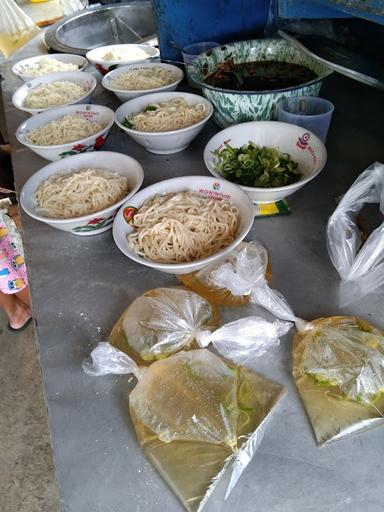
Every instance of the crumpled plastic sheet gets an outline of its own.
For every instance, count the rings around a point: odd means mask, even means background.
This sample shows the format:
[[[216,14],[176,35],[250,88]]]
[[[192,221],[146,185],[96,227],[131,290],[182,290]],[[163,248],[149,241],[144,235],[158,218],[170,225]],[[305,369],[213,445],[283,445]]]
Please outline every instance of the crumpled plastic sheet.
[[[384,167],[382,163],[376,162],[363,172],[356,180],[345,194],[327,224],[327,240],[328,252],[332,262],[342,280],[340,291],[340,301],[343,306],[359,300],[364,296],[383,287],[384,283],[384,222],[370,234],[367,240],[363,243],[359,229],[355,219],[364,205],[369,203],[378,204],[382,214],[384,214]]]

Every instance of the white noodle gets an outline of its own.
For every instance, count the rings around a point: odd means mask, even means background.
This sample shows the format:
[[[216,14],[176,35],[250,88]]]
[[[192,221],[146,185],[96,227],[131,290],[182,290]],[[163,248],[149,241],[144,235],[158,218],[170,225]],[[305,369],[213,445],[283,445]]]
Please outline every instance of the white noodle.
[[[139,255],[150,260],[163,263],[178,263],[194,261],[209,256],[229,245],[235,239],[239,213],[238,209],[226,200],[213,199],[202,197],[193,192],[181,192],[179,193],[171,193],[149,199],[138,209],[133,218],[133,223],[137,230],[127,236],[128,245]]]
[[[63,81],[58,81],[46,84],[41,84],[32,89],[27,95],[24,101],[24,106],[28,108],[46,108],[66,104],[80,98],[86,94],[87,90],[75,82]]]
[[[176,80],[175,74],[171,71],[157,66],[150,68],[144,68],[131,70],[118,76],[110,82],[111,88],[122,90],[143,90],[161,87],[170,84]]]
[[[62,62],[54,58],[49,57],[45,57],[38,62],[34,64],[27,64],[21,65],[19,69],[19,73],[29,76],[34,77],[42,76],[50,73],[68,71],[79,71],[79,66],[75,64]]]
[[[54,219],[63,219],[74,218],[100,211],[112,205],[122,199],[128,192],[128,187],[127,178],[110,171],[99,169],[79,169],[81,170],[64,173],[58,173],[43,181],[36,190],[34,194],[34,201],[38,212],[43,216]]]
[[[62,117],[30,130],[26,135],[27,141],[33,144],[40,145],[58,145],[81,140],[90,136],[98,132],[103,129],[106,125],[95,121],[91,121],[79,114],[69,114]]]
[[[182,98],[176,97],[169,101],[151,104],[146,106],[155,110],[149,110],[137,113],[126,119],[135,130],[149,132],[158,132],[181,129],[195,124],[203,119],[207,116],[207,109],[203,103],[198,103],[190,105]]]
[[[141,48],[133,47],[128,47],[124,48],[119,48],[111,49],[104,54],[101,60],[110,61],[129,61],[145,59],[149,57],[149,54]]]

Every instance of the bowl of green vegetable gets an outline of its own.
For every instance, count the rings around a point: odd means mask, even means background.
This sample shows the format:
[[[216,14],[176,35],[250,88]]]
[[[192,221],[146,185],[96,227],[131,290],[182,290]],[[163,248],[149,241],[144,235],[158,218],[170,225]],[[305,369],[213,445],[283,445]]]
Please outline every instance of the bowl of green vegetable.
[[[327,158],[326,148],[320,139],[312,133],[296,125],[274,121],[256,121],[239,124],[225,129],[217,133],[207,144],[204,151],[204,158],[205,164],[211,174],[240,185],[249,195],[255,204],[265,204],[278,201],[291,195],[317,176],[325,166]]]

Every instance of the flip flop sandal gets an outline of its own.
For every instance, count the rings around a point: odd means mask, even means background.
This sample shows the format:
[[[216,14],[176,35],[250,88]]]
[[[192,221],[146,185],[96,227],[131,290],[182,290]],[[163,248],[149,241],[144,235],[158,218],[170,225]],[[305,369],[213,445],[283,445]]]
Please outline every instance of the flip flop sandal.
[[[8,322],[7,328],[9,331],[14,332],[21,332],[25,330],[32,321],[32,317],[30,317],[22,326],[18,328],[13,328]]]

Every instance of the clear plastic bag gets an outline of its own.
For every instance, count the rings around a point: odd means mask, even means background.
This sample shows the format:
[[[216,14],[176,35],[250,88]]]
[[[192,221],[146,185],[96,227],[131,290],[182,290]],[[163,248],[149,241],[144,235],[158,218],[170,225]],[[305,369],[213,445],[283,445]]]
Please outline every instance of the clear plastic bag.
[[[210,264],[198,271],[188,274],[177,275],[176,277],[184,284],[214,304],[232,307],[239,306],[249,303],[250,299],[249,293],[242,295],[234,295],[227,288],[216,285],[212,278],[212,273],[218,269],[222,264],[235,264],[240,251],[246,248],[248,242],[243,242],[222,260]],[[266,253],[265,276],[268,282],[271,280],[272,274],[271,267]]]
[[[364,244],[355,218],[366,203],[378,203],[382,214],[384,214],[384,165],[376,162],[363,172],[357,179],[343,197],[338,206],[330,218],[327,227],[327,242],[329,255],[334,266],[342,279],[342,283],[340,291],[340,298],[342,305],[358,300],[369,293],[377,290],[384,285],[384,222],[370,234]]]
[[[147,368],[139,368],[132,359],[107,343],[100,343],[91,354],[92,362],[83,363],[84,372],[91,375],[103,375],[107,373],[134,373],[139,381],[129,396],[130,414],[138,439],[146,454],[189,512],[202,511],[206,505],[214,502],[219,510],[245,468],[252,459],[263,436],[266,421],[283,393],[281,386],[245,368],[230,365],[206,349],[193,350],[188,352],[182,351],[163,360],[157,361]]]
[[[353,317],[331,317],[316,320],[308,324],[305,329],[295,335],[293,353],[293,373],[297,387],[306,408],[319,444],[339,439],[352,434],[384,423],[384,333],[361,319]]]
[[[227,288],[234,295],[249,295],[250,302],[263,307],[278,318],[295,323],[297,327],[301,329],[305,325],[305,321],[295,316],[294,312],[282,294],[279,292],[270,288],[266,276],[266,270],[268,262],[268,253],[264,246],[255,241],[249,243],[242,249],[239,252],[234,260],[225,262],[218,267],[211,275],[212,280],[217,286]]]
[[[121,317],[113,329],[109,338],[110,343],[129,355],[139,364],[147,364],[157,359],[164,359],[182,349],[205,347],[211,343],[220,354],[234,362],[241,364],[261,355],[270,347],[278,344],[281,336],[287,333],[292,324],[282,321],[270,322],[260,317],[247,317],[227,324],[216,330],[218,323],[218,313],[216,307],[194,292],[181,287],[152,289],[134,300]]]
[[[217,308],[208,301],[192,291],[180,286],[180,287],[165,287],[149,290],[132,302],[115,325],[109,337],[111,344],[130,355],[136,361],[140,363],[145,362],[149,363],[154,360],[167,357],[179,350],[189,348],[194,340],[196,331],[203,329],[213,329],[219,325],[219,316]]]
[[[262,355],[270,348],[279,344],[280,337],[286,334],[291,328],[292,324],[288,322],[277,320],[273,322],[269,322],[261,317],[250,316],[228,323],[212,332],[206,331],[201,331],[196,334],[196,341],[200,347],[205,347],[211,344],[223,357],[238,364],[245,364]]]
[[[16,3],[14,0],[1,0],[0,17],[0,50],[6,58],[10,57],[15,52],[22,47],[38,33],[39,29],[35,23],[30,19]]]

